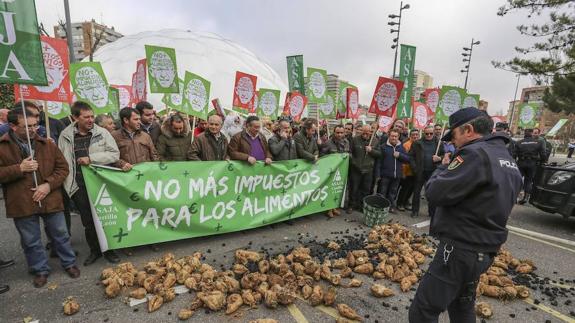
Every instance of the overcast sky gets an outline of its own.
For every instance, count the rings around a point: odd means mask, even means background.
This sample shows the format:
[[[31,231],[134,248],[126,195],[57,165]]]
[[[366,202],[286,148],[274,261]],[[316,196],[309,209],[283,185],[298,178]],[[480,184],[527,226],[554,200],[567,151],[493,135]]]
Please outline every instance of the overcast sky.
[[[156,1],[146,0],[131,1],[73,0],[71,4],[71,20],[75,22],[93,19],[110,26],[125,35],[143,31],[173,28],[214,32],[246,47],[275,69],[287,84],[285,56],[303,53],[305,65],[325,69],[358,86],[361,103],[369,105],[378,76],[388,76],[392,74],[394,52],[391,48],[393,36],[388,25],[388,15],[398,13],[400,1],[390,0],[360,0],[354,1],[332,0],[249,0],[235,1],[211,0],[207,1],[175,0]],[[464,67],[461,54],[463,47],[469,45],[472,37],[482,42],[474,49],[468,87],[469,93],[476,93],[489,102],[490,114],[506,113],[509,101],[513,99],[516,82],[514,74],[493,68],[490,61],[507,59],[515,56],[514,47],[527,45],[532,41],[520,35],[515,27],[522,23],[528,23],[525,11],[501,17],[497,16],[497,10],[505,0],[410,0],[410,9],[404,11],[400,39],[400,43],[417,46],[416,69],[432,74],[434,86],[451,85],[463,87],[465,75],[459,71]],[[37,4],[38,18],[52,35],[57,19],[65,19],[63,0],[38,0]],[[519,89],[531,85],[531,79],[522,77]]]

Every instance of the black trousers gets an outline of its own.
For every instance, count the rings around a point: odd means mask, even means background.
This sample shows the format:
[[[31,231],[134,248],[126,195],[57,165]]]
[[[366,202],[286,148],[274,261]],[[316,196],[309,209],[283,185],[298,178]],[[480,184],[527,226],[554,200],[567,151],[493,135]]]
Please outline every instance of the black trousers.
[[[493,261],[494,254],[483,254],[454,247],[445,265],[444,258],[444,251],[445,243],[440,243],[436,253],[426,273],[421,281],[409,310],[409,322],[416,323],[438,322],[439,315],[447,309],[451,322],[468,323],[476,322],[476,317],[474,312],[476,289],[481,274],[487,270]],[[450,250],[449,244],[446,250]]]
[[[363,205],[363,198],[371,193],[371,185],[373,177],[373,172],[362,173],[358,170],[354,168],[351,168],[352,183],[352,187],[350,199],[350,206],[357,209],[361,209]]]
[[[80,185],[78,191],[71,197],[79,211],[81,218],[82,223],[84,227],[86,240],[92,254],[93,253],[100,254],[101,250],[99,245],[96,231],[92,216],[91,207],[85,185]]]
[[[575,148],[570,148],[569,147],[568,152],[567,158],[572,158],[572,156],[575,150]]]
[[[523,189],[525,194],[530,194],[532,191],[532,187],[535,174],[537,166],[535,160],[522,160],[518,162],[518,167],[523,177]]]
[[[400,185],[400,189],[397,200],[397,205],[401,207],[407,206],[409,203],[409,199],[412,195],[414,191],[415,185],[415,176],[408,176],[402,179],[401,180]]]
[[[431,176],[434,171],[424,171],[422,177],[415,180],[412,202],[412,212],[419,213],[420,207],[421,197],[421,193],[424,186]],[[428,214],[432,219],[435,212],[435,207],[428,202]]]

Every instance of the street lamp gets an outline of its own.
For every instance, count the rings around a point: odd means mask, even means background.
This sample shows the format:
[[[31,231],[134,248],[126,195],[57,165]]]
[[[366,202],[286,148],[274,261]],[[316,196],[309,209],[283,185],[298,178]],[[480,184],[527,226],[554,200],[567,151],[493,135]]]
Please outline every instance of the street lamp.
[[[463,62],[467,63],[467,64],[461,72],[462,73],[466,73],[464,89],[467,90],[467,86],[470,67],[473,48],[474,45],[479,45],[481,41],[476,41],[475,42],[473,38],[472,39],[470,47],[463,47],[464,52],[460,53],[464,56]]]
[[[393,72],[393,76],[391,77],[395,78],[397,58],[399,46],[398,47],[399,41],[400,29],[401,23],[402,11],[410,8],[410,5],[408,4],[403,5],[403,2],[401,2],[400,5],[399,15],[391,14],[387,16],[391,19],[398,19],[398,21],[393,21],[388,22],[388,25],[392,26],[396,26],[397,24],[397,29],[392,29],[391,28],[390,33],[397,33],[397,37],[392,40],[393,43],[391,47],[393,49],[395,49],[394,61]]]

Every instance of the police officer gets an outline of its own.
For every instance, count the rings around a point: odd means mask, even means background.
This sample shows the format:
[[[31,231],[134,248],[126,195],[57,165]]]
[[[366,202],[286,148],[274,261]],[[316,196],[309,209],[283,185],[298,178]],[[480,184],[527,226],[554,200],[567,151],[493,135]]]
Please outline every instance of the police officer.
[[[431,224],[431,229],[440,242],[435,256],[421,281],[409,311],[409,322],[437,322],[440,314],[447,309],[451,322],[475,322],[475,293],[480,275],[487,270],[500,247],[507,239],[506,223],[521,186],[521,176],[515,163],[505,145],[510,138],[500,133],[491,133],[494,123],[484,112],[474,108],[464,108],[449,116],[450,129],[441,140],[453,142],[457,149],[451,161],[446,156],[426,185],[427,200],[438,208]]]
[[[519,169],[523,177],[523,186],[524,194],[522,199],[517,203],[522,204],[527,203],[532,189],[533,181],[538,163],[543,163],[546,159],[546,150],[542,141],[534,137],[533,136],[533,129],[525,129],[524,138],[517,143],[515,157],[516,157]]]
[[[510,154],[513,156],[515,155],[515,148],[516,144],[512,138],[512,136],[508,123],[504,122],[497,122],[495,126],[495,131],[498,132],[503,132],[509,136],[511,140],[506,144],[507,147]]]

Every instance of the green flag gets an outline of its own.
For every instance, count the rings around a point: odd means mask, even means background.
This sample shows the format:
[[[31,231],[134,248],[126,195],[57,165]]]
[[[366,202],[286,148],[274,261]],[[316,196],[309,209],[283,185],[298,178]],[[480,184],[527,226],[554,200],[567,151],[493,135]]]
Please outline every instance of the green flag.
[[[208,107],[210,91],[210,82],[199,76],[193,73],[186,71],[184,81],[184,85],[182,103],[182,111],[190,115],[205,119],[207,118],[208,112]]]
[[[182,112],[187,114],[187,110],[186,112],[182,107],[182,94],[184,87],[184,83],[182,79],[178,79],[180,85],[179,88],[179,93],[165,93],[162,99],[162,102],[168,107],[174,110]]]
[[[480,95],[476,94],[472,94],[466,93],[466,95],[463,101],[462,109],[463,108],[467,108],[471,107],[475,108],[479,108],[479,105]]]
[[[290,92],[297,91],[305,95],[304,70],[303,59],[303,55],[297,55],[293,56],[287,56],[287,66],[289,89]]]
[[[539,108],[538,104],[530,103],[526,103],[521,105],[519,111],[519,121],[518,125],[522,128],[532,128],[536,126],[537,122],[536,118]]]
[[[46,103],[48,116],[53,119],[61,119],[66,117],[71,114],[70,113],[70,105],[67,103],[63,102],[47,101]]]
[[[111,94],[111,104],[113,104],[114,108],[113,110],[120,110],[119,89],[113,87],[109,87],[109,90]]]
[[[332,92],[328,91],[326,94],[326,103],[319,103],[318,107],[320,114],[320,118],[323,120],[335,119],[336,117],[336,94]]]
[[[96,115],[108,113],[116,109],[115,99],[113,97],[113,91],[111,91],[105,75],[99,62],[80,62],[70,64],[70,79],[73,91],[77,98],[77,100],[84,101],[90,105],[94,111],[95,116]]]
[[[48,83],[45,71],[37,20],[35,3],[34,0],[26,0],[10,1],[4,0],[0,2],[0,83],[6,83],[29,84],[46,86]]]
[[[308,99],[308,103],[326,103],[327,83],[327,73],[325,70],[308,67],[307,70],[307,78],[308,76],[307,85],[307,89],[306,91]]]
[[[146,59],[151,93],[178,93],[179,91],[178,75],[175,50],[176,49],[149,45],[145,45]]]
[[[256,108],[256,112],[257,116],[264,117],[270,117],[272,120],[279,115],[279,110],[280,90],[260,88],[258,92],[258,103]]]
[[[176,162],[149,162],[136,164],[129,173],[98,167],[82,167],[83,174],[102,251],[148,244],[245,230],[300,217],[340,207],[346,187],[349,161],[349,154],[331,154],[321,158],[314,164],[300,159],[275,162],[269,165],[259,162],[252,166],[240,161]]]
[[[411,118],[412,114],[412,100],[414,84],[414,69],[415,63],[416,47],[407,45],[401,44],[399,73],[399,79],[405,83],[397,105],[397,118]]]
[[[461,109],[464,97],[465,97],[466,93],[464,89],[452,86],[442,86],[440,93],[439,102],[437,109],[436,107],[435,119],[437,123],[447,123],[449,120],[449,116],[460,109]]]

